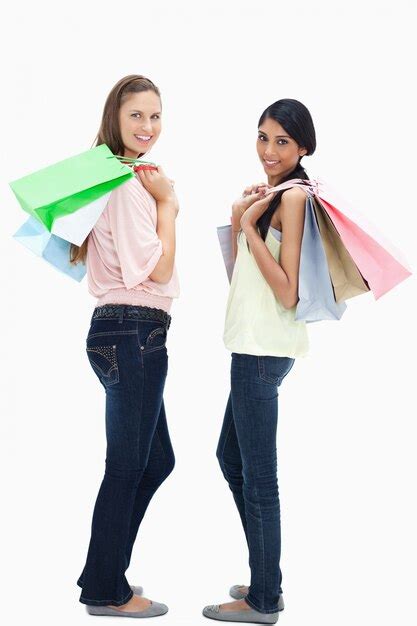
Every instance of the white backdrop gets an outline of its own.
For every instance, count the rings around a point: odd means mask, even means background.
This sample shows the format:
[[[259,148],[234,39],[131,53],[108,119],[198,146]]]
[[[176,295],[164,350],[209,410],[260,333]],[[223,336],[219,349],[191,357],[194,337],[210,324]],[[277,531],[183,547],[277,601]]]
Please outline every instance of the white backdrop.
[[[2,613],[6,623],[80,624],[89,620],[76,581],[85,562],[94,503],[104,470],[104,394],[83,349],[94,302],[84,280],[80,285],[49,267],[10,237],[25,219],[7,182],[91,147],[107,93],[118,79],[133,72],[148,75],[161,89],[163,101],[163,133],[151,155],[175,181],[180,203],[177,264],[182,294],[172,307],[173,320],[168,341],[169,369],[165,399],[177,464],[174,471],[155,496],[140,531],[127,577],[131,584],[144,584],[146,596],[169,604],[170,612],[160,620],[169,625],[206,623],[200,612],[204,605],[228,601],[228,586],[249,581],[246,545],[232,496],[216,462],[215,451],[229,388],[230,354],[221,343],[228,285],[216,237],[216,225],[228,223],[231,203],[245,186],[265,177],[255,151],[258,118],[266,106],[283,97],[298,98],[309,108],[316,126],[317,153],[302,160],[309,174],[327,179],[336,187],[349,185],[349,199],[405,253],[412,267],[416,268],[415,131],[415,3],[407,0],[366,2],[237,2],[29,2],[23,0],[3,8],[2,185],[2,373],[1,468],[3,503],[1,539]],[[290,625],[414,624],[416,583],[415,426],[416,283],[414,275],[376,302],[371,294],[350,300],[342,321],[309,325],[311,355],[298,361],[280,389],[278,441],[282,529],[282,565],[285,608],[279,622]]]

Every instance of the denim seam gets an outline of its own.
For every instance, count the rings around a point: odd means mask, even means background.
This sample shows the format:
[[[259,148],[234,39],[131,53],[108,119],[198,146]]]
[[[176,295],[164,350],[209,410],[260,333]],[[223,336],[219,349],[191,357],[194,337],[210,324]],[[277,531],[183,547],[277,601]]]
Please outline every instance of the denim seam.
[[[261,507],[259,501],[259,496],[258,489],[259,488],[255,487],[255,492],[257,500],[257,508],[259,513],[259,517],[261,522],[261,533],[262,555],[262,604],[266,603],[265,602],[265,544],[264,531],[262,515]]]
[[[143,410],[143,401],[145,385],[146,373],[144,367],[143,358],[141,354],[141,359],[143,371],[143,376],[141,393],[140,408],[140,413],[142,416]],[[138,451],[140,448],[140,430],[141,432],[140,425],[137,430],[137,439],[136,443],[137,449]]]
[[[93,367],[97,368],[102,376],[107,379],[110,376],[111,372],[116,371],[119,375],[119,371],[118,366],[114,366],[110,368],[110,369],[107,373],[103,372],[103,371],[97,364],[93,362],[92,365]],[[111,385],[117,383],[115,382],[119,382],[119,378],[116,378],[118,379],[113,382],[115,383],[107,383]]]
[[[120,335],[124,335],[135,334],[137,330],[130,330],[128,331],[106,331],[88,334],[87,341],[90,337],[91,338],[99,336]]]
[[[266,372],[265,368],[264,357],[262,356],[258,356],[258,371],[260,379],[266,382],[274,385],[278,385],[279,379],[279,377],[273,378],[267,375]]]
[[[110,600],[95,600],[87,598],[81,595],[80,598],[89,602],[97,603],[97,602],[110,604],[112,602],[118,602],[120,601]],[[132,596],[133,598],[133,591],[131,590],[132,593],[129,592],[121,601],[120,599],[121,604],[123,604],[127,602]]]
[[[141,349],[141,353],[143,354],[147,354],[167,347],[166,346],[165,344],[161,346],[157,346],[153,348],[146,348],[144,345],[142,350],[142,347]]]
[[[232,421],[234,420],[230,420],[230,421],[225,438],[224,439],[224,443],[221,452],[221,460],[224,461],[224,450],[226,446],[227,441],[230,434],[230,430],[232,425]],[[233,408],[232,409],[233,411]]]
[[[261,531],[262,549],[262,557],[263,587],[263,604],[265,604],[265,586],[266,582],[265,578],[265,546],[264,527],[264,523],[262,517],[262,512],[260,504],[259,499],[258,489],[256,489],[256,492],[258,500],[258,508],[261,521],[261,525],[262,533]]]
[[[164,456],[165,464],[165,470],[167,469],[168,465],[168,458],[164,447],[162,443],[161,438],[158,431],[158,426],[157,424],[155,431],[155,433],[157,437]]]
[[[255,490],[257,501],[258,499],[257,506],[259,511],[259,515],[261,522],[262,546],[262,582],[263,580],[262,587],[262,604],[265,600],[265,568],[264,539],[262,519],[261,511],[258,496],[258,489],[255,485]],[[245,410],[248,415],[248,411],[249,413],[249,408],[247,404],[248,398],[247,391],[245,387],[244,400],[245,398]],[[251,591],[249,586],[249,596]],[[259,356],[258,358],[258,365],[259,363]],[[254,608],[256,607],[251,607]],[[258,610],[260,609],[255,609]]]
[[[261,613],[268,614],[270,614],[278,612],[278,608],[274,609],[264,610],[266,609],[261,609],[256,605],[253,602],[249,597],[249,594],[245,596],[245,600],[249,605],[252,608]]]

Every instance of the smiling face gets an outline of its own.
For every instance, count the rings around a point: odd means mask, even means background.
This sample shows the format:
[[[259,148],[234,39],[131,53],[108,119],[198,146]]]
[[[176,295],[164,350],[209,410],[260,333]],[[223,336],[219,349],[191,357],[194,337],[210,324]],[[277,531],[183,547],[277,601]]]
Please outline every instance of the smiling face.
[[[120,131],[124,148],[124,152],[123,156],[136,159],[139,155],[149,151],[156,141],[160,134],[161,130],[161,102],[159,96],[151,90],[129,94],[127,98],[121,105],[119,111],[119,119]]]
[[[268,118],[258,127],[257,151],[261,162],[268,177],[268,183],[272,185],[278,185],[280,181],[294,169],[298,162],[299,158],[308,152],[305,148],[299,146],[294,139],[290,137],[283,127],[273,119]]]

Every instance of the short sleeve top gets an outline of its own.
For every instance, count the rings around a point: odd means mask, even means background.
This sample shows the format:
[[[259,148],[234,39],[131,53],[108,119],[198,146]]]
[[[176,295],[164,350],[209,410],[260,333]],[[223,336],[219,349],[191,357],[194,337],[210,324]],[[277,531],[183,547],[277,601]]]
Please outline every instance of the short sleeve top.
[[[113,190],[110,195],[107,205],[88,237],[87,252],[87,267],[88,289],[90,294],[100,299],[114,289],[119,301],[121,292],[126,303],[133,302],[133,292],[143,291],[158,297],[175,298],[179,296],[179,284],[176,266],[169,282],[163,283],[152,281],[149,277],[163,253],[162,243],[157,234],[157,211],[155,199],[144,187],[138,177],[135,176]]]

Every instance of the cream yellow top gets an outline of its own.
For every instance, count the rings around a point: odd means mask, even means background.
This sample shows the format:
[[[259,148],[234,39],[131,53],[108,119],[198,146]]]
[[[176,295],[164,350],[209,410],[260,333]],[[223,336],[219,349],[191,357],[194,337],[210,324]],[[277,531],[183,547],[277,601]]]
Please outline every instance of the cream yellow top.
[[[294,321],[296,306],[289,309],[284,308],[263,276],[253,255],[248,249],[246,237],[243,231],[238,235],[238,250],[232,277],[227,305],[223,338],[226,348],[233,352],[263,356],[274,356],[303,357],[307,355],[309,348],[308,334],[305,321]],[[265,242],[273,257],[278,261],[281,243],[279,239],[281,232],[271,227],[267,234]]]

